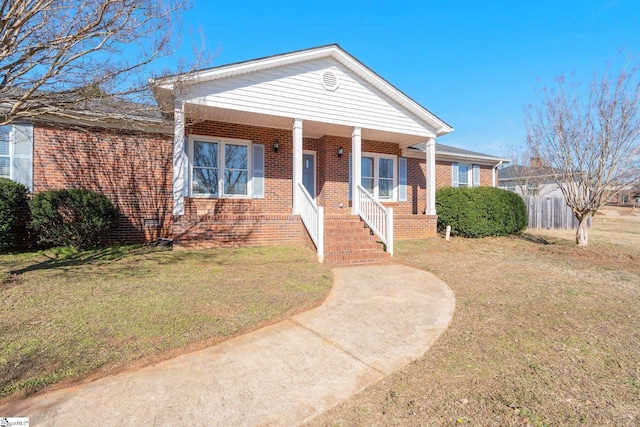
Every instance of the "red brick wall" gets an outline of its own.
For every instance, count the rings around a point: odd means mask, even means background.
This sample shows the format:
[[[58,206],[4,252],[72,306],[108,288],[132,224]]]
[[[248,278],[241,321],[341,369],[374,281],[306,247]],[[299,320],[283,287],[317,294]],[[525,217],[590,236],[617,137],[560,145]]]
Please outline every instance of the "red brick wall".
[[[311,243],[299,216],[290,215],[226,214],[218,215],[192,215],[175,217],[174,224],[174,247],[178,249],[224,247],[299,244],[303,242]]]
[[[452,163],[443,161],[436,161],[436,188],[446,187],[450,187],[452,183],[452,174],[451,167]],[[480,165],[480,186],[492,186],[492,167],[488,166]]]
[[[34,190],[81,187],[99,191],[111,198],[121,211],[122,217],[116,233],[117,239],[124,241],[139,241],[172,236],[172,226],[174,236],[185,245],[193,245],[196,238],[209,240],[218,235],[215,245],[262,244],[295,242],[307,238],[298,217],[291,216],[292,134],[291,129],[275,129],[210,121],[200,121],[187,124],[186,134],[242,139],[265,145],[265,199],[185,199],[185,216],[173,218],[172,213],[172,135],[134,133],[96,128],[80,130],[38,124],[35,129],[34,172]],[[319,139],[303,138],[303,149],[317,152],[317,201],[324,207],[327,215],[350,213],[350,204],[348,190],[349,157],[352,139],[327,135]],[[408,175],[407,202],[384,203],[394,209],[397,238],[435,235],[435,218],[423,215],[426,206],[425,159],[407,158]],[[399,145],[385,142],[362,140],[362,151],[402,156]],[[451,186],[451,163],[438,161],[436,165],[436,188]],[[491,185],[491,167],[481,168],[481,185]],[[145,220],[158,220],[159,227],[145,226]],[[277,138],[280,150],[274,153],[273,144]],[[344,148],[344,156],[338,157],[338,147]]]
[[[321,150],[318,154],[318,187],[319,191],[318,198],[318,204],[325,207],[325,214],[329,215],[350,213],[350,204],[348,191],[349,187],[348,183],[349,173],[349,154],[351,151],[351,139],[340,137],[327,135],[319,139],[319,146]],[[344,154],[339,158],[337,153],[340,146],[344,149]]]
[[[38,124],[35,129],[34,172],[34,190],[81,187],[96,190],[110,197],[121,211],[122,217],[115,236],[120,241],[140,241],[172,236],[172,226],[174,236],[185,245],[193,245],[194,239],[218,237],[216,245],[261,244],[294,242],[307,237],[298,217],[291,217],[292,131],[209,121],[200,121],[187,124],[186,134],[242,139],[265,145],[265,199],[187,199],[185,216],[173,218],[172,213],[172,135],[135,133],[95,128],[81,130]],[[304,138],[303,149],[317,152],[317,198],[327,215],[349,213],[350,209],[348,189],[349,157],[352,139],[328,135],[319,139]],[[408,202],[384,203],[394,208],[397,238],[435,235],[435,219],[424,216],[426,204],[425,159],[408,158]],[[362,140],[362,151],[402,156],[398,145],[385,142]],[[436,187],[451,186],[451,163],[438,161],[436,165]],[[481,185],[491,185],[491,166],[481,168]],[[145,220],[158,220],[159,227],[145,225]],[[273,144],[277,138],[280,150],[274,153]],[[338,157],[338,147],[344,148],[344,156]]]
[[[187,199],[185,203],[185,216],[174,218],[174,236],[178,246],[193,246],[205,239],[207,246],[247,245],[294,242],[307,237],[304,228],[297,227],[300,223],[299,217],[291,217],[291,167],[293,144],[291,130],[273,129],[209,121],[202,121],[187,124],[186,134],[202,135],[250,140],[254,143],[265,144],[265,199]],[[324,206],[326,215],[350,213],[350,204],[348,191],[349,157],[351,150],[351,138],[326,135],[319,139],[303,138],[303,149],[316,152],[317,181],[316,196],[319,205]],[[396,222],[401,231],[397,238],[436,235],[435,219],[423,216],[426,204],[425,175],[425,160],[408,159],[408,203],[384,203],[395,208]],[[377,141],[362,140],[362,151],[402,156],[398,144]],[[279,150],[276,154],[272,148],[275,138],[279,141]],[[345,150],[341,158],[337,154],[339,146]]]
[[[436,161],[436,188],[449,187],[452,185],[452,174],[451,167],[452,163],[450,162]]]
[[[159,134],[139,133],[97,128],[86,128],[82,129],[47,125],[39,123],[34,128],[34,192],[50,189],[65,188],[85,188],[97,191],[109,197],[120,210],[121,217],[115,233],[115,240],[126,242],[153,240],[159,237],[171,237],[172,219],[172,136]],[[145,226],[145,220],[157,220],[158,226]]]
[[[243,204],[244,213],[262,214],[266,213],[273,214],[292,214],[292,171],[293,139],[291,130],[277,129],[209,121],[194,122],[187,125],[185,135],[191,134],[227,138],[250,140],[255,144],[265,144],[265,199],[244,199]],[[209,206],[221,205],[215,208],[217,213],[227,213],[229,208],[237,209],[237,204],[228,204],[228,199],[204,199]],[[279,149],[277,153],[273,150],[273,144],[277,138],[279,142]],[[233,214],[236,211],[228,211]]]
[[[480,169],[480,182],[481,186],[493,186],[492,173],[492,167],[490,166],[482,166],[481,164]]]
[[[437,235],[437,216],[427,215],[396,215],[394,209],[394,239],[416,239],[434,237]]]

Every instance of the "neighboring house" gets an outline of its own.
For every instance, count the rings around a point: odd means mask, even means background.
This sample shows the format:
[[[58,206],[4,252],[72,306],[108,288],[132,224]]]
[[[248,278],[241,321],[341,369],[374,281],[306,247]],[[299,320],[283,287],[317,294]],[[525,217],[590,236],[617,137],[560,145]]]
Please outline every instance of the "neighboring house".
[[[94,123],[63,123],[47,118],[3,128],[0,138],[14,143],[0,143],[0,173],[24,182],[34,191],[62,187],[88,187],[105,193],[118,205],[123,215],[116,237],[122,240],[148,240],[157,237],[172,237],[176,247],[211,247],[293,243],[312,239],[320,259],[345,263],[379,259],[382,253],[375,239],[382,241],[387,252],[392,253],[394,238],[421,238],[436,235],[435,189],[442,186],[495,185],[495,169],[504,159],[434,143],[436,138],[454,130],[451,126],[401,92],[335,44],[163,78],[149,82],[165,117],[140,119],[137,127],[124,122],[99,126]],[[373,239],[362,221],[378,235]]]
[[[627,206],[638,207],[640,204],[640,186],[636,185],[629,185],[617,191],[613,192],[607,198],[607,203],[622,206]]]
[[[498,169],[498,187],[504,189],[514,192],[522,196],[535,196],[558,197],[564,197],[560,188],[554,180],[554,178],[533,162],[533,166],[527,166],[515,164],[511,164]]]

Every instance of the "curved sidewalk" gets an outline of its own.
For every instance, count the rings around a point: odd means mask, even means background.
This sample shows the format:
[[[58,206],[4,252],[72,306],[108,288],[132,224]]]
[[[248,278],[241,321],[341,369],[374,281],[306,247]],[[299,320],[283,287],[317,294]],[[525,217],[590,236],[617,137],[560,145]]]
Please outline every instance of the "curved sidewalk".
[[[424,354],[448,326],[455,308],[454,295],[446,284],[430,273],[398,264],[335,268],[333,289],[323,305],[290,319],[235,338],[204,350],[188,354],[135,371],[101,379],[71,388],[54,391],[0,407],[0,417],[29,417],[31,426],[152,425],[234,426],[239,425],[296,425],[307,421]]]

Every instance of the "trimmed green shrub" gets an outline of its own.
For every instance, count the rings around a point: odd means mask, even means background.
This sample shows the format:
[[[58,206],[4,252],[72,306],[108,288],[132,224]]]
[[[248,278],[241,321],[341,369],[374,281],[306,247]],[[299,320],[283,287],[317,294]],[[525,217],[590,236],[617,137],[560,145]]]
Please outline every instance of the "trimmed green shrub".
[[[448,187],[437,190],[436,195],[436,209],[438,216],[438,231],[444,231],[447,225],[451,226],[451,235],[473,238],[491,236],[500,236],[519,232],[526,228],[528,220],[526,206],[523,199],[515,193],[505,190],[492,187],[457,188]]]
[[[84,249],[106,244],[117,223],[118,217],[118,210],[106,196],[91,190],[83,189],[59,189],[40,192],[33,198],[30,204],[32,218],[31,228],[36,231],[39,243],[51,246],[71,246],[77,249]]]
[[[28,190],[26,186],[6,178],[0,178],[0,252],[5,252],[15,247],[18,240],[18,236],[21,231],[25,231],[25,227],[28,222],[29,211],[27,197]]]

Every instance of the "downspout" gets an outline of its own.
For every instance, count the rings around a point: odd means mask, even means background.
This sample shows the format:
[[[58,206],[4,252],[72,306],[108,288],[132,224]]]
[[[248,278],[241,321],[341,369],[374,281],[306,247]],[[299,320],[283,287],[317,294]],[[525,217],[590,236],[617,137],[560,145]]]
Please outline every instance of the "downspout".
[[[503,163],[502,159],[501,161],[500,159],[499,163],[492,168],[492,185],[493,187],[497,187],[496,182],[496,172],[497,168],[501,166]]]

